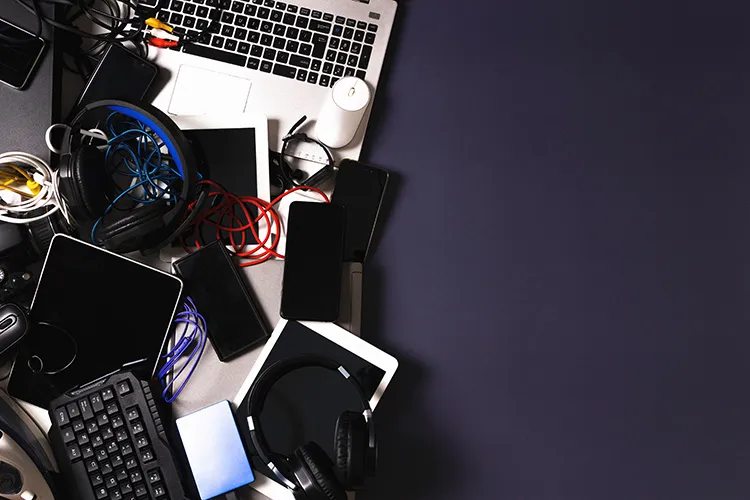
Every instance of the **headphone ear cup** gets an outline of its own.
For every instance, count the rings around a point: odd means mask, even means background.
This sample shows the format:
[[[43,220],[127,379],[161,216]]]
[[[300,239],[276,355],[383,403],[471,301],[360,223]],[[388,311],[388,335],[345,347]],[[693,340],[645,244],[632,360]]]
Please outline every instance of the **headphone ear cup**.
[[[341,414],[336,422],[334,447],[335,451],[336,469],[339,478],[346,489],[352,491],[363,488],[365,483],[368,439],[367,424],[363,415],[352,411],[346,411]]]
[[[163,216],[166,210],[166,204],[161,201],[140,206],[126,213],[120,218],[102,223],[100,238],[103,245],[109,250],[122,253],[138,250],[145,237],[164,227]]]
[[[333,471],[333,465],[330,459],[322,449],[315,442],[310,442],[305,445],[296,449],[294,454],[299,463],[311,477],[313,486],[321,500],[348,500],[344,490],[337,480]],[[301,485],[306,482],[300,481]],[[295,471],[296,476],[299,471]]]
[[[62,167],[60,174],[64,194],[75,216],[90,220],[94,220],[103,214],[108,204],[106,197],[106,191],[107,179],[105,171],[105,161],[104,154],[94,146],[85,146],[71,154],[68,163]]]

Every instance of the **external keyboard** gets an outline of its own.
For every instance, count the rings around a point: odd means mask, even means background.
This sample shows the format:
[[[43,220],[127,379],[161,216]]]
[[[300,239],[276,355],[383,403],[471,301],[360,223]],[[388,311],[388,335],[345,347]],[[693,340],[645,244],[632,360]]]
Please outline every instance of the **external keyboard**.
[[[182,28],[199,42],[186,44],[181,50],[187,53],[325,87],[332,86],[340,77],[353,75],[365,80],[379,26],[371,21],[351,19],[289,3],[271,0],[171,0],[163,3],[158,17],[173,26]],[[212,15],[219,17],[218,22],[211,23]]]
[[[89,385],[85,388],[59,398],[52,402],[50,414],[53,424],[49,434],[53,449],[67,483],[70,498],[78,500],[183,500],[184,494],[163,425],[147,382],[140,381],[131,372],[121,372]]]

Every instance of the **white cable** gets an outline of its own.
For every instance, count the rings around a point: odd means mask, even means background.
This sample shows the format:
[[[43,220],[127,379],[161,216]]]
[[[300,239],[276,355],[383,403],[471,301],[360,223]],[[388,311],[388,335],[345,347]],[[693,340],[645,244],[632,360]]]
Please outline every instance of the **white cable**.
[[[0,221],[17,224],[24,224],[41,220],[60,210],[64,217],[68,219],[67,207],[59,194],[56,183],[56,177],[46,162],[40,158],[30,154],[21,152],[9,152],[0,154],[0,165],[13,165],[20,168],[24,168],[40,186],[40,191],[36,196],[24,200],[19,203],[9,204],[0,199]],[[19,217],[17,216],[48,207],[52,207],[42,215],[31,217]]]

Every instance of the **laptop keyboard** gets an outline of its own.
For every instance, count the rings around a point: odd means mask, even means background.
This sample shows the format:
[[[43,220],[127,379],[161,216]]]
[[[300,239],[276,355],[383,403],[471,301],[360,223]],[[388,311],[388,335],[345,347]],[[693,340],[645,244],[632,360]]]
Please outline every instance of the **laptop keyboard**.
[[[198,38],[198,42],[185,45],[182,50],[187,53],[329,88],[342,76],[356,76],[365,80],[379,26],[371,22],[343,17],[289,3],[271,0],[171,0],[167,8],[162,8],[158,18],[176,27],[181,27]],[[211,24],[210,14],[216,7],[221,8],[220,22]]]

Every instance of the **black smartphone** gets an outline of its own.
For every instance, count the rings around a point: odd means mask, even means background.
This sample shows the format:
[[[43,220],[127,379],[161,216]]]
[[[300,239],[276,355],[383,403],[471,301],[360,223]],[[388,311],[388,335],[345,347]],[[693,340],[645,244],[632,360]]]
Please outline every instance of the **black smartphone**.
[[[130,102],[137,103],[144,98],[158,73],[158,66],[130,50],[117,44],[111,44],[101,57],[99,62],[79,97],[74,108],[76,110],[90,103],[105,99],[118,99]]]
[[[345,213],[343,207],[327,203],[303,202],[293,202],[290,206],[287,227],[286,249],[280,313],[283,318],[295,320],[324,321],[331,322],[338,320],[341,290],[341,278],[345,223]]]
[[[184,282],[186,295],[192,298],[200,314],[205,318],[208,331],[208,336],[219,359],[223,362],[233,359],[268,338],[269,333],[266,325],[229,252],[221,242],[216,241],[173,263],[174,269]]]
[[[31,32],[0,18],[0,82],[20,90],[28,84],[36,67],[41,60],[45,47],[45,40]]]
[[[364,262],[367,257],[388,182],[389,176],[388,171],[351,160],[343,160],[339,167],[331,203],[345,207],[346,213],[346,220],[344,252],[344,262]]]

